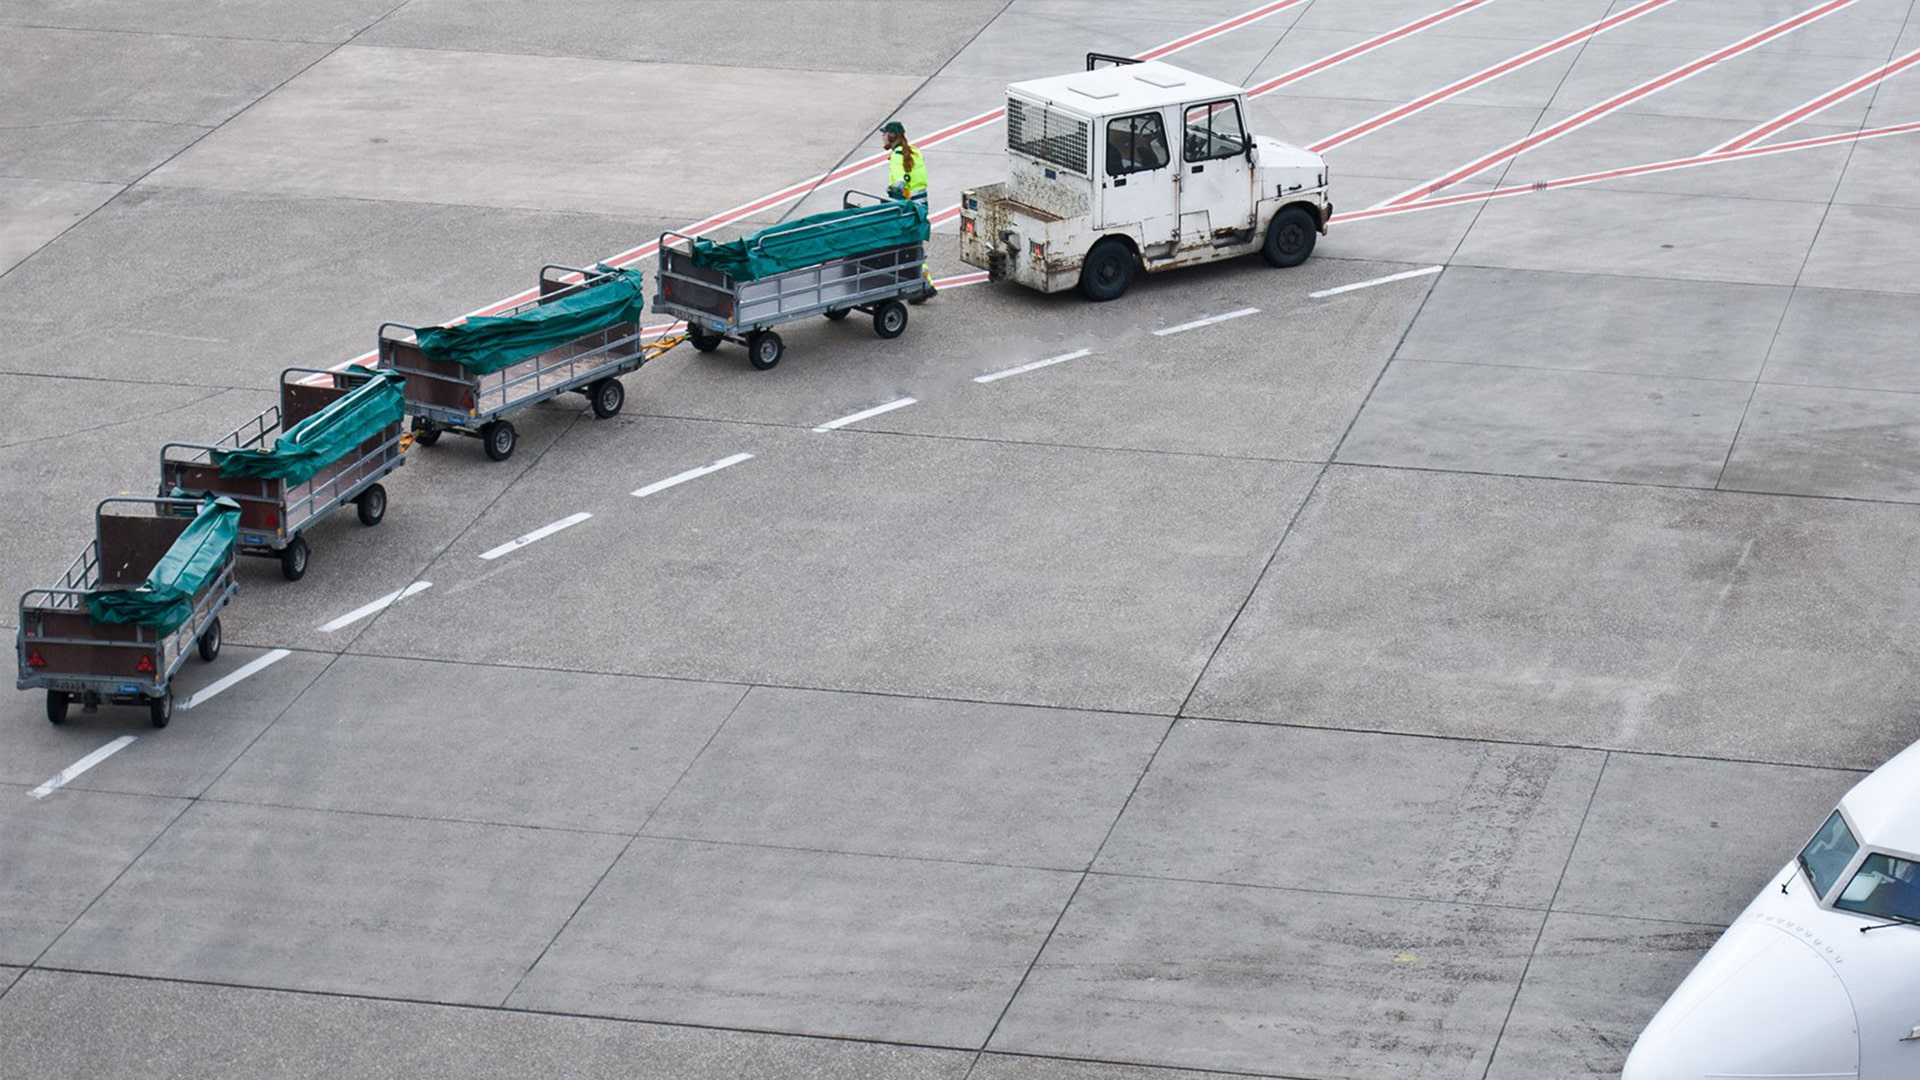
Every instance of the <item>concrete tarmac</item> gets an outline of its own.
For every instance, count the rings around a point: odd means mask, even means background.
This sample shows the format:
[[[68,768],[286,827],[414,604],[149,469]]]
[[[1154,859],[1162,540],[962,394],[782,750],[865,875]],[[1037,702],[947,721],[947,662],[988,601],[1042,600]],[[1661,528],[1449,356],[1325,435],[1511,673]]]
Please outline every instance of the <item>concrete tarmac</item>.
[[[1639,89],[1808,8],[1804,3],[1678,0],[1497,79],[1487,69],[1632,5],[1494,0],[1411,32],[1445,0],[586,0],[316,0],[293,7],[12,0],[0,14],[0,463],[15,510],[0,521],[0,592],[51,585],[86,544],[100,497],[153,491],[162,442],[214,440],[272,403],[281,369],[354,360],[387,321],[431,325],[523,291],[545,264],[591,265],[728,211],[723,237],[885,187],[880,170],[815,180],[878,151],[877,125],[900,117],[917,138],[1001,107],[1005,82],[1078,70],[1087,52],[1146,54],[1251,88],[1252,129],[1310,145],[1459,81],[1467,88],[1328,151],[1337,219],[1308,264],[1280,272],[1253,258],[1144,279],[1111,305],[994,284],[952,284],[887,342],[861,318],[785,326],[786,359],[758,373],[737,347],[674,350],[626,380],[626,410],[598,421],[570,396],[516,416],[521,447],[503,464],[458,437],[411,449],[377,528],[342,514],[315,527],[304,581],[246,559],[220,659],[183,668],[171,727],[118,707],[48,725],[38,692],[0,704],[0,1073],[41,1077],[553,1076],[1504,1080],[1613,1075],[1659,1003],[1859,776],[1920,736],[1913,621],[1920,508],[1920,218],[1914,134],[1615,176],[1614,170],[1699,156],[1920,45],[1916,0],[1860,0],[1653,91]],[[1776,142],[1920,121],[1920,68],[1910,68],[1770,136]],[[927,146],[936,212],[1006,169],[997,121]],[[1377,216],[1367,210],[1613,99],[1617,106],[1439,192],[1498,197]],[[930,245],[935,276],[965,274],[949,220]],[[49,779],[123,735],[134,740],[52,791]]]

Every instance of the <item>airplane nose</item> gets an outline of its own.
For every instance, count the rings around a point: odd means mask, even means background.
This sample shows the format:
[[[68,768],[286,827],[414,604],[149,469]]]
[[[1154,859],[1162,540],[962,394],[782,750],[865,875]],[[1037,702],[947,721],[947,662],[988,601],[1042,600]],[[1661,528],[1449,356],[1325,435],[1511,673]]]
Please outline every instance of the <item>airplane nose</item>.
[[[1693,970],[1649,1024],[1629,1055],[1621,1080],[1711,1080],[1733,1076],[1761,1080],[1858,1080],[1859,1038],[1854,1010],[1841,979],[1814,945],[1767,924],[1743,921],[1730,928]]]

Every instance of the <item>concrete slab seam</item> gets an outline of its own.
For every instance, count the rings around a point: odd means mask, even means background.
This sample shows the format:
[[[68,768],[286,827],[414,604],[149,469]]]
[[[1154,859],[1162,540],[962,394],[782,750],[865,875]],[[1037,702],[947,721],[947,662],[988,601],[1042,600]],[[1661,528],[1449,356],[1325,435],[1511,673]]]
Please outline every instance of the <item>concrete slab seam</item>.
[[[752,684],[742,689],[739,697],[695,754],[691,756],[680,773],[647,813],[619,850],[608,862],[600,874],[536,956],[527,966],[502,998],[500,1007],[505,1008],[527,979],[600,889],[607,879],[642,835],[646,828],[719,736],[755,689]]]
[[[1611,758],[1610,750],[1603,758],[1595,776],[1581,820],[1568,847],[1561,871],[1542,917],[1527,958],[1515,982],[1514,991],[1501,1025],[1492,1042],[1482,1080],[1489,1076],[1520,996],[1525,987],[1532,963],[1538,953],[1546,928],[1578,847]]]

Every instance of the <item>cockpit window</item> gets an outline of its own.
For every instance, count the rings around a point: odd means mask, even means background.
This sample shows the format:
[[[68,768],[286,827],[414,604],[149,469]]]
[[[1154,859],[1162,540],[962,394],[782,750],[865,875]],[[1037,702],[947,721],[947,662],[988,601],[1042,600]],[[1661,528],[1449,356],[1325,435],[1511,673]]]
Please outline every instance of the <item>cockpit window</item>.
[[[1869,854],[1835,903],[1836,907],[1880,918],[1920,923],[1920,863],[1878,853]]]
[[[1826,896],[1857,852],[1859,845],[1837,809],[1799,855],[1799,862],[1820,898]]]

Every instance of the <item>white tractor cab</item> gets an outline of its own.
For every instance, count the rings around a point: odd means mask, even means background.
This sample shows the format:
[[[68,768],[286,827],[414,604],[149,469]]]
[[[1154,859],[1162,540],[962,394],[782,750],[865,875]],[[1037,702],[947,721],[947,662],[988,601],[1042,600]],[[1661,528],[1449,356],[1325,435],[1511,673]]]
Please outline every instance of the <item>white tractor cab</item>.
[[[962,192],[960,257],[997,280],[1007,279],[1050,294],[1077,286],[1090,300],[1111,300],[1125,293],[1138,266],[1150,272],[1260,252],[1275,266],[1295,266],[1307,259],[1331,215],[1326,164],[1319,154],[1247,131],[1243,88],[1162,63],[1090,54],[1086,72],[1010,84],[1006,115],[1010,180]]]

